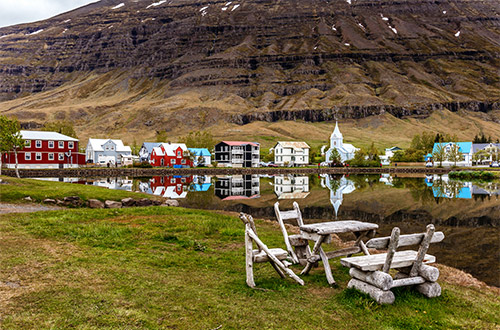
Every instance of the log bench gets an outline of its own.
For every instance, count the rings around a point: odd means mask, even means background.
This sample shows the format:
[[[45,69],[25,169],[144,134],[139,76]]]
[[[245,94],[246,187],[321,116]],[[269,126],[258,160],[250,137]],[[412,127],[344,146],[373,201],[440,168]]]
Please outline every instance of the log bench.
[[[439,269],[428,265],[435,262],[435,257],[426,253],[430,244],[442,241],[445,235],[441,232],[435,232],[434,225],[429,224],[425,233],[401,235],[398,226],[393,229],[390,237],[374,238],[366,243],[366,248],[387,249],[387,253],[351,257],[341,259],[341,264],[350,268],[349,274],[352,278],[348,284],[348,288],[354,288],[368,294],[380,304],[393,304],[395,297],[390,289],[403,286],[416,285],[416,289],[427,297],[436,297],[441,295],[441,287],[436,282],[439,276]],[[397,247],[419,245],[418,251],[409,250],[403,251],[396,251]],[[393,278],[389,273],[389,269],[396,269],[399,271]]]

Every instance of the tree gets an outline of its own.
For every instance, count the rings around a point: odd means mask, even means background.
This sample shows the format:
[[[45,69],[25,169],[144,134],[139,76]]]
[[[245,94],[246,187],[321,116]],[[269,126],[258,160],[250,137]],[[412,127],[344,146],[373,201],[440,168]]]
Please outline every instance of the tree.
[[[333,148],[329,158],[327,161],[330,162],[337,164],[341,163],[341,157],[337,149],[335,148]]]
[[[438,162],[439,162],[439,167],[442,167],[442,163],[445,159],[446,155],[445,146],[444,144],[440,142],[441,143],[437,143],[435,149],[432,154],[435,161]]]
[[[72,124],[70,122],[64,121],[55,121],[51,122],[46,122],[42,128],[42,131],[51,131],[56,132],[78,139],[77,135]]]
[[[458,160],[459,162],[462,158],[462,155],[459,149],[459,146],[455,144],[452,144],[446,156],[447,160],[453,162],[455,167]]]
[[[188,135],[182,138],[181,137],[181,142],[185,143],[188,147],[189,148],[206,148],[210,150],[214,148],[215,145],[215,141],[211,133],[206,131],[191,131]]]
[[[7,152],[13,149],[15,156],[15,167],[16,177],[20,178],[18,167],[18,161],[17,152],[25,147],[25,142],[21,135],[19,122],[15,119],[9,119],[4,116],[0,116],[0,153]],[[0,159],[2,155],[0,154]],[[1,162],[0,167],[1,169]]]

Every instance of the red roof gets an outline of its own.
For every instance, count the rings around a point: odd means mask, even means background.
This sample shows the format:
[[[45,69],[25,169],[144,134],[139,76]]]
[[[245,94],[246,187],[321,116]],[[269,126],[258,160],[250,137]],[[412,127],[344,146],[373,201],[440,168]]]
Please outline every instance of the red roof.
[[[261,196],[257,195],[253,195],[249,197],[245,196],[237,195],[239,196],[229,196],[221,200],[225,201],[236,200],[251,199],[256,198]]]
[[[222,142],[232,146],[249,145],[255,146],[259,146],[259,144],[255,142],[237,141],[222,141]]]

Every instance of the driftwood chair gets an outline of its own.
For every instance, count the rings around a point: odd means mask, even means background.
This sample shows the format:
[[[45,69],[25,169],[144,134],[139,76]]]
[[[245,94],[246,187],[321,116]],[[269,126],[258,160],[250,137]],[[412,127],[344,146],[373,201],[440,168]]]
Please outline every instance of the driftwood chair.
[[[274,205],[275,214],[283,234],[285,243],[285,244],[294,264],[300,263],[302,265],[306,265],[308,259],[311,255],[311,250],[309,245],[308,240],[301,235],[289,235],[285,226],[284,220],[295,219],[299,227],[304,225],[300,208],[297,202],[293,202],[293,210],[283,211],[279,209],[279,202],[276,202]]]
[[[256,287],[253,274],[253,263],[260,263],[269,262],[280,276],[284,279],[286,274],[303,286],[305,282],[300,278],[290,269],[288,267],[292,263],[287,262],[288,252],[280,248],[269,248],[261,241],[257,235],[255,224],[251,215],[241,213],[240,218],[245,225],[245,239],[246,261],[246,284],[254,289]],[[253,249],[253,242],[255,242],[257,249]]]
[[[393,229],[390,237],[374,238],[365,243],[367,248],[387,249],[387,253],[352,257],[341,259],[341,264],[350,268],[349,274],[352,278],[348,284],[348,288],[355,288],[368,294],[380,304],[391,304],[395,301],[394,293],[389,289],[403,286],[416,285],[417,290],[428,297],[436,297],[441,295],[441,287],[436,282],[439,276],[439,269],[426,265],[435,262],[435,257],[426,253],[430,244],[442,241],[445,235],[441,232],[435,232],[434,225],[430,224],[424,233],[405,235],[400,235],[400,230],[397,226]],[[418,251],[409,250],[396,252],[396,248],[420,244]],[[389,273],[389,269],[395,269],[399,271],[393,278]]]

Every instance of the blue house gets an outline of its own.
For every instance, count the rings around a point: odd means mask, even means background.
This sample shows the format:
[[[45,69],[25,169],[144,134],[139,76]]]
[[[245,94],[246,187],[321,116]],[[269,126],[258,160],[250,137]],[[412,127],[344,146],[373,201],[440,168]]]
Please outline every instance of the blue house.
[[[206,166],[211,165],[211,154],[209,150],[205,148],[188,148],[189,151],[194,158],[193,162],[193,166]]]
[[[472,166],[472,154],[473,156],[472,142],[445,142],[441,143],[435,143],[433,149],[433,154],[438,150],[440,146],[445,149],[445,158],[442,164],[452,165],[455,163],[448,160],[448,156],[452,149],[454,145],[458,146],[459,150],[461,154],[461,159],[457,163],[457,165],[464,166]]]

